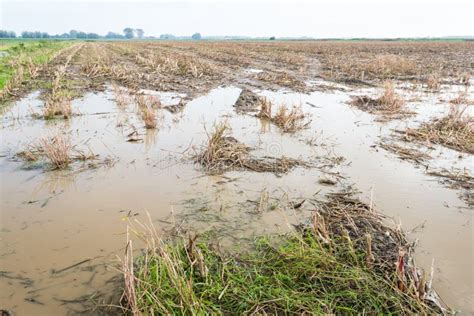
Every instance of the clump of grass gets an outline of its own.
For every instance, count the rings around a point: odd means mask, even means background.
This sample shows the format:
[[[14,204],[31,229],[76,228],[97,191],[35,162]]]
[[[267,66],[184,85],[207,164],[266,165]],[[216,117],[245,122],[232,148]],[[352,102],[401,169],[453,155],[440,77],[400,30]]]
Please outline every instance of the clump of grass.
[[[284,132],[289,132],[291,133],[304,128],[310,123],[305,121],[305,116],[302,111],[300,107],[295,106],[290,110],[286,104],[281,104],[272,120],[272,122],[280,128]]]
[[[49,137],[45,137],[41,139],[39,143],[41,150],[44,154],[49,160],[54,170],[55,169],[63,169],[68,167],[70,162],[70,152],[72,148],[70,138],[64,135],[58,133],[58,134]]]
[[[115,98],[116,103],[120,109],[124,109],[129,103],[129,97],[126,92],[117,85],[116,84],[112,84],[114,85],[112,86]]]
[[[242,168],[249,150],[249,148],[239,142],[228,134],[230,129],[226,122],[221,122],[214,125],[214,129],[211,135],[208,134],[208,140],[202,152],[195,157],[196,162],[202,165],[210,172],[219,172],[234,168]]]
[[[351,104],[356,106],[361,109],[372,113],[389,114],[393,114],[402,113],[403,111],[404,100],[396,93],[394,85],[392,81],[386,81],[384,84],[384,89],[382,95],[379,97],[374,99],[367,96],[356,97],[352,100]]]
[[[313,214],[311,225],[287,235],[261,237],[256,239],[253,250],[247,253],[223,253],[208,240],[197,241],[196,237],[165,240],[160,238],[152,226],[143,225],[149,230],[146,240],[149,249],[135,263],[130,260],[131,248],[127,247],[124,272],[125,288],[122,304],[128,310],[137,315],[142,313],[159,314],[272,314],[280,315],[295,314],[429,314],[443,312],[431,287],[431,281],[417,268],[409,255],[410,246],[400,231],[384,225],[371,207],[347,196],[335,194],[328,201],[320,202]]]
[[[459,151],[474,154],[474,122],[473,118],[464,114],[468,107],[467,106],[455,105],[453,104],[450,109],[449,113],[443,117],[435,119],[427,123],[422,124],[418,129],[407,129],[404,133],[404,139],[408,141],[414,139],[442,145],[449,148]]]
[[[250,148],[240,142],[230,135],[230,129],[225,122],[215,124],[212,134],[208,135],[208,140],[201,152],[194,157],[196,163],[201,164],[209,173],[221,173],[230,170],[236,170],[241,169],[250,170],[256,172],[263,172],[286,173],[295,167],[300,166],[308,166],[304,161],[286,157],[269,157],[267,156],[259,158],[250,156]]]
[[[403,105],[404,103],[403,99],[399,97],[395,90],[393,82],[387,81],[389,82],[385,82],[384,87],[384,91],[381,97],[377,98],[378,102],[383,109],[388,111],[395,112],[399,111]]]
[[[297,131],[306,128],[309,124],[311,122],[306,120],[307,116],[303,113],[300,106],[294,106],[290,109],[286,104],[282,103],[279,107],[275,115],[272,114],[272,103],[267,99],[265,98],[260,101],[260,111],[256,116],[260,118],[269,120],[279,127],[283,132],[289,133],[293,133]]]
[[[438,73],[434,73],[430,75],[429,75],[426,82],[427,86],[428,89],[432,91],[439,91],[441,87],[441,78],[439,74]]]
[[[139,94],[135,96],[135,100],[137,104],[140,109],[148,108],[148,107],[157,109],[162,107],[161,106],[161,102],[159,98],[160,97],[149,95]]]
[[[460,83],[466,86],[466,87],[470,86],[470,77],[469,73],[465,72],[463,73],[459,76],[459,83]]]
[[[69,100],[63,100],[55,101],[57,100],[48,99],[46,102],[42,112],[42,117],[45,119],[53,119],[59,116],[61,116],[65,119],[67,119],[71,118],[72,114],[72,109],[71,104]]]
[[[150,106],[147,105],[146,108],[141,109],[142,118],[145,124],[146,129],[155,129],[157,126],[157,111]]]
[[[257,115],[259,118],[271,120],[272,114],[272,103],[266,98],[262,98],[264,99],[259,100],[260,106],[260,110]]]

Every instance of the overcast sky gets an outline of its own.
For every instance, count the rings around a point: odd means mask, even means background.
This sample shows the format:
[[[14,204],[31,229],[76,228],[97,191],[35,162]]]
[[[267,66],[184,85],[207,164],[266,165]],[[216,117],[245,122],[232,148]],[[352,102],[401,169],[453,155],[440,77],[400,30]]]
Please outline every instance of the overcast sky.
[[[120,32],[127,26],[144,29],[146,35],[158,36],[164,33],[171,33],[177,35],[190,35],[195,32],[199,32],[203,35],[235,35],[258,36],[308,36],[321,38],[332,37],[413,37],[457,35],[474,35],[474,1],[460,0],[449,1],[433,0],[370,0],[362,1],[338,0],[273,0],[201,0],[171,1],[167,0],[117,1],[106,0],[96,1],[56,0],[43,1],[0,0],[0,29],[14,30],[18,34],[25,30],[36,30],[45,31],[51,34],[63,33],[73,29],[104,34],[110,31]]]

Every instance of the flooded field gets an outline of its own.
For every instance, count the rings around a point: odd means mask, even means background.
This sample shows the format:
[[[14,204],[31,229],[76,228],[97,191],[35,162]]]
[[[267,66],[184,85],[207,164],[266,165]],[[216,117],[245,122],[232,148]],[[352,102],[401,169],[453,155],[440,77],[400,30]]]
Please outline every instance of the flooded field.
[[[364,78],[364,82],[353,85],[328,71],[327,55],[312,54],[319,48],[299,44],[272,47],[256,44],[235,45],[211,43],[194,47],[190,44],[121,44],[87,43],[70,46],[42,71],[37,80],[51,83],[18,87],[21,97],[11,99],[3,110],[0,148],[1,198],[0,308],[22,315],[42,315],[78,313],[94,295],[116,295],[106,290],[120,274],[117,267],[125,249],[127,224],[136,220],[146,222],[149,215],[157,230],[164,234],[202,233],[210,235],[226,248],[243,247],[257,236],[292,231],[311,217],[316,201],[331,193],[354,191],[361,200],[387,216],[387,221],[403,227],[409,240],[417,243],[415,257],[417,265],[433,275],[433,286],[447,307],[467,313],[473,312],[473,218],[474,158],[472,148],[473,88],[442,73],[436,91],[428,90],[424,82],[399,80],[393,75],[394,93],[404,101],[403,110],[368,111],[354,104],[354,100],[376,98],[386,92],[380,83],[387,78]],[[246,163],[218,172],[210,172],[195,159],[204,149],[218,123],[227,125],[226,138],[231,144],[244,144]],[[441,135],[438,141],[410,139],[408,132],[450,114],[457,97],[462,119],[469,119],[470,137],[462,145],[454,141],[445,146]],[[53,168],[45,145],[64,142],[69,158],[66,168]],[[256,99],[269,101],[270,108],[241,109],[236,105],[243,90],[252,90]],[[282,107],[297,108],[302,120],[301,125],[280,124],[277,119]],[[61,103],[51,119],[46,119],[45,106]],[[453,61],[462,70],[462,62]],[[65,112],[64,103],[71,105]]]

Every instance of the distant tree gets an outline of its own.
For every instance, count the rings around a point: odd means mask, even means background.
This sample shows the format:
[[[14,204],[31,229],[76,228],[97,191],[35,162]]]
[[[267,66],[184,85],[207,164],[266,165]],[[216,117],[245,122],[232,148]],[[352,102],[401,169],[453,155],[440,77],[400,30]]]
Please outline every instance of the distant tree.
[[[134,37],[134,30],[131,28],[128,27],[123,30],[123,32],[124,34],[127,39],[133,39]]]
[[[138,38],[141,39],[143,38],[144,34],[144,33],[143,29],[135,29],[135,33],[136,33]]]
[[[70,30],[69,35],[69,37],[74,39],[77,38],[78,31],[74,30]]]
[[[16,38],[16,33],[12,31],[2,30],[0,30],[0,38]]]
[[[77,36],[78,39],[87,39],[87,34],[84,32],[78,32],[76,36]]]
[[[48,38],[51,36],[46,32],[42,32],[41,34],[41,38]]]
[[[87,33],[87,38],[90,39],[98,39],[100,36],[98,34],[94,33]]]
[[[108,32],[106,36],[105,37],[105,38],[110,39],[123,39],[124,37],[124,35],[118,33],[112,32]]]
[[[70,38],[70,33],[64,33],[58,36],[60,38]]]
[[[39,31],[35,31],[34,34],[34,36],[32,37],[37,38],[42,38],[42,33]]]
[[[175,39],[175,36],[172,34],[161,34],[159,38],[162,39],[166,39],[164,40],[169,39]]]
[[[273,36],[269,38],[269,40],[273,40],[277,39]]]
[[[8,38],[8,31],[2,30],[0,30],[0,38]]]
[[[196,33],[192,35],[192,39],[197,40],[201,40],[202,38],[201,34],[200,33]]]

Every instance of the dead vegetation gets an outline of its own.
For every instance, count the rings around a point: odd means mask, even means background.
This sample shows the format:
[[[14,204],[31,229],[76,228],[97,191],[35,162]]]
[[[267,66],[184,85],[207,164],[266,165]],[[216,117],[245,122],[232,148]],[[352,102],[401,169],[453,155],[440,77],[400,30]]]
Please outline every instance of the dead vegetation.
[[[69,166],[70,160],[70,152],[72,147],[71,142],[69,137],[59,133],[50,137],[45,137],[41,139],[39,143],[40,147],[39,151],[43,153],[49,160],[54,170],[55,169],[63,169]]]
[[[404,101],[395,91],[394,84],[391,82],[386,82],[384,85],[384,90],[381,96],[377,98],[371,98],[367,96],[362,96],[354,97],[351,104],[357,107],[362,110],[372,113],[385,114],[395,114],[403,112]]]
[[[140,94],[136,94],[135,99],[136,105],[137,103],[138,110],[143,121],[146,129],[156,129],[158,122],[158,110],[162,108],[162,105],[159,97],[151,95]]]
[[[405,160],[412,161],[419,164],[425,165],[427,160],[432,159],[428,154],[413,148],[410,148],[398,145],[398,144],[385,141],[382,141],[378,143],[380,147],[388,151],[396,154],[400,159]]]
[[[436,92],[440,90],[441,86],[441,78],[439,74],[438,73],[434,73],[428,76],[426,84],[427,84],[427,88],[431,91]]]
[[[277,126],[285,133],[293,133],[304,128],[308,127],[311,122],[312,121],[308,119],[308,115],[304,114],[300,106],[294,105],[291,109],[284,103],[280,104],[279,108],[275,114],[272,113],[272,104],[269,100],[265,98],[261,98],[259,101],[260,107],[260,111],[255,115],[262,119],[268,120]]]
[[[474,101],[468,99],[468,93],[467,89],[463,91],[460,91],[457,96],[449,101],[452,104],[457,105],[459,105],[466,104],[464,105],[473,104]]]
[[[130,103],[130,94],[126,92],[126,89],[124,89],[120,88],[117,84],[113,84],[112,88],[114,93],[116,105],[120,108],[118,109],[123,109],[127,107]]]
[[[155,129],[157,126],[157,110],[154,109],[148,106],[145,106],[147,107],[141,109],[141,116],[145,124],[146,129]]]
[[[327,80],[342,82],[348,84],[372,86],[387,80],[405,80],[417,82],[425,82],[430,75],[434,74],[443,78],[450,78],[458,82],[459,74],[470,68],[466,55],[471,60],[473,56],[472,49],[472,43],[467,42],[455,44],[439,42],[415,42],[411,43],[401,42],[354,42],[338,43],[334,42],[322,43],[315,43],[314,48],[322,65],[322,76]],[[444,55],[438,53],[444,51]]]
[[[443,117],[434,119],[429,122],[423,124],[418,128],[410,128],[404,131],[396,131],[403,135],[403,139],[407,141],[417,140],[418,141],[442,145],[449,148],[462,152],[466,152],[472,154],[474,153],[474,119],[464,112],[469,108],[466,106],[452,105],[448,114]]]
[[[271,118],[271,121],[280,128],[283,132],[292,133],[305,128],[309,125],[310,121],[305,120],[307,116],[302,112],[301,106],[293,106],[290,110],[286,104],[281,104],[278,109],[276,114]]]
[[[294,76],[288,73],[284,72],[274,72],[272,73],[264,71],[264,72],[259,73],[254,77],[258,80],[273,84],[283,87],[290,88],[296,91],[305,91],[307,85],[302,81],[298,79]]]
[[[260,109],[257,115],[258,118],[270,120],[272,119],[272,103],[266,98],[265,98],[261,100],[260,105]]]
[[[379,55],[371,62],[367,66],[367,70],[368,74],[375,77],[386,78],[390,78],[391,76],[402,75],[412,75],[416,73],[415,63],[407,57],[391,54],[385,55]]]
[[[48,163],[42,166],[49,170],[68,169],[71,165],[72,162],[81,162],[82,167],[78,170],[94,169],[100,166],[111,167],[117,161],[115,158],[107,157],[103,159],[99,159],[99,155],[94,154],[90,149],[90,148],[86,151],[78,149],[77,146],[72,144],[70,136],[59,131],[50,135],[40,138],[38,142],[28,145],[24,150],[17,152],[15,156],[29,163],[34,163],[38,162],[43,163]]]
[[[284,157],[275,158],[266,156],[261,158],[251,157],[249,153],[252,149],[241,143],[236,139],[229,135],[229,127],[224,121],[215,125],[212,133],[208,135],[208,140],[200,153],[194,156],[195,162],[201,165],[210,173],[220,173],[231,170],[237,170],[242,169],[257,172],[263,172],[286,173],[295,167],[300,166],[307,166],[305,162],[296,159]]]
[[[468,204],[469,208],[474,206],[474,178],[467,170],[463,170],[451,169],[452,170],[445,169],[441,169],[437,170],[428,170],[426,174],[440,178],[440,182],[448,187],[462,191],[459,194],[460,198],[464,200]]]

